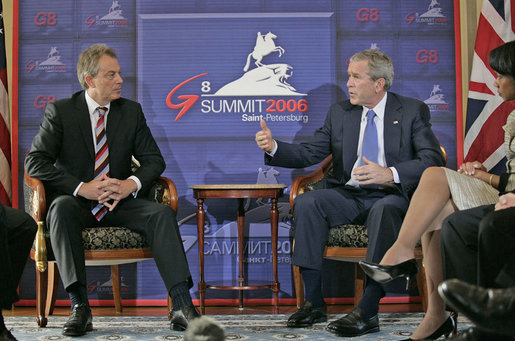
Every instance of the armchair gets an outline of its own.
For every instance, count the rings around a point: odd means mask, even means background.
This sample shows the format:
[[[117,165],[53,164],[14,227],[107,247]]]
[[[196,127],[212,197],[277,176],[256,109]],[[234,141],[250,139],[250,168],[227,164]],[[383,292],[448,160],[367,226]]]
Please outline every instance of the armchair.
[[[24,179],[24,195],[25,209],[34,219],[38,225],[38,229],[35,241],[30,257],[35,261],[36,271],[36,300],[37,322],[40,327],[45,327],[47,323],[47,316],[53,313],[59,281],[59,273],[52,250],[48,231],[45,225],[47,206],[45,195],[45,189],[41,181],[31,177],[25,172]],[[154,258],[144,237],[139,234],[121,226],[112,227],[85,228],[82,232],[85,252],[86,266],[110,265],[115,308],[117,313],[122,313],[122,305],[120,291],[119,264],[132,263],[147,259]],[[176,187],[172,180],[165,177],[159,177],[149,193],[148,199],[170,206],[177,213],[178,199]],[[168,296],[168,308],[171,309],[171,300]]]

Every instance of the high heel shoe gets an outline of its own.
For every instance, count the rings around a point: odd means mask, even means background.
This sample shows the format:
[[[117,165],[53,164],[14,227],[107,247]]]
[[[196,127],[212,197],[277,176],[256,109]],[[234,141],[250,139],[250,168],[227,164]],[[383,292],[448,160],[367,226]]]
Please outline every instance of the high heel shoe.
[[[359,263],[361,267],[368,276],[377,282],[382,283],[387,283],[397,278],[401,277],[405,277],[407,281],[406,290],[408,290],[410,281],[409,282],[410,277],[415,275],[418,271],[418,266],[416,260],[413,258],[401,263],[396,265],[386,266],[381,265],[364,261],[360,261]]]
[[[444,322],[437,330],[427,337],[421,340],[435,340],[442,336],[442,335],[446,337],[446,338],[455,330],[456,326],[453,316],[449,316]],[[407,338],[409,339],[399,340],[402,341],[416,341],[419,339],[415,339]]]

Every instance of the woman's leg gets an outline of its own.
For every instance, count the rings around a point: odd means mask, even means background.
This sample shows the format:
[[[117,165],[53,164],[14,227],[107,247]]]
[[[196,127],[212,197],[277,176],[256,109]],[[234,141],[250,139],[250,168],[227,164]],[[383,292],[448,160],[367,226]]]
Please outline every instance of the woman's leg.
[[[414,249],[417,243],[425,232],[441,228],[441,221],[456,210],[452,201],[445,171],[439,167],[430,167],[423,172],[419,185],[412,198],[396,242],[392,246],[385,254],[380,264],[385,265],[395,265],[412,258]]]
[[[445,305],[443,301],[440,297],[437,291],[438,286],[443,280],[441,251],[440,246],[440,230],[423,233],[422,240],[422,245],[424,256],[424,266],[426,278],[428,299],[428,304],[426,313],[423,319],[411,337],[413,340],[424,339],[437,330],[445,321],[448,317],[448,314],[445,310]]]

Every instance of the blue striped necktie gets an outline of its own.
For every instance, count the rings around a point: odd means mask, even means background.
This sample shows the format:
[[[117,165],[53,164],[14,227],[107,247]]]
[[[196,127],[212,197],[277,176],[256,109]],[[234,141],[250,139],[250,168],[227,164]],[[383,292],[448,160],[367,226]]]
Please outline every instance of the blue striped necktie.
[[[376,125],[375,126],[374,118],[376,114],[372,109],[367,112],[367,122],[363,136],[362,149],[362,153],[360,163],[360,165],[364,165],[363,156],[364,156],[370,161],[377,163],[378,157],[378,141]],[[361,188],[374,189],[378,188],[378,184],[371,184],[367,185],[360,185]]]
[[[364,164],[362,159],[364,155],[368,160],[377,163],[378,159],[378,144],[377,129],[374,121],[375,113],[372,109],[367,112],[367,122],[363,136],[362,149],[362,157],[359,164]]]
[[[96,137],[96,153],[95,158],[94,179],[99,178],[103,174],[109,175],[109,155],[106,132],[105,125],[105,115],[108,109],[105,107],[98,107],[97,112],[99,117],[97,123],[95,131]],[[92,213],[99,222],[102,219],[108,211],[108,209],[105,205],[98,203],[92,208]]]

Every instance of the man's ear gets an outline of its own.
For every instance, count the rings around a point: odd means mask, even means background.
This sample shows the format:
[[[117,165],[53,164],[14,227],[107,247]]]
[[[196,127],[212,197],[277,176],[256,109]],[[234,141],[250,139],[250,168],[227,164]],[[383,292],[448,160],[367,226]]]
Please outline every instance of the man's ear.
[[[376,80],[375,83],[376,92],[380,92],[380,91],[384,90],[385,84],[385,80],[384,78],[380,78]]]
[[[89,74],[85,76],[85,82],[86,82],[89,88],[95,88],[95,86],[94,77]]]

